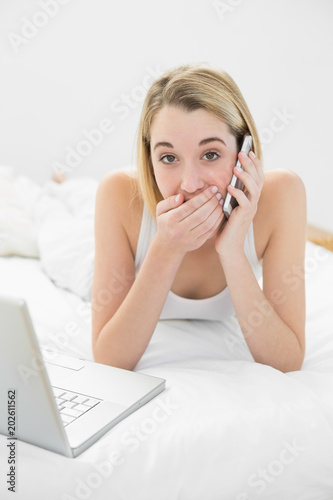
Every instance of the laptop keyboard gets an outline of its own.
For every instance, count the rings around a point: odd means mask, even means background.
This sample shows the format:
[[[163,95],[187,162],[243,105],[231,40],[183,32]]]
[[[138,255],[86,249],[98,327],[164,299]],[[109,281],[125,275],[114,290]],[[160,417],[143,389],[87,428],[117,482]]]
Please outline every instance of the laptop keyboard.
[[[103,401],[89,396],[77,393],[56,387],[52,387],[55,398],[60,414],[64,427],[71,423],[91,409]]]

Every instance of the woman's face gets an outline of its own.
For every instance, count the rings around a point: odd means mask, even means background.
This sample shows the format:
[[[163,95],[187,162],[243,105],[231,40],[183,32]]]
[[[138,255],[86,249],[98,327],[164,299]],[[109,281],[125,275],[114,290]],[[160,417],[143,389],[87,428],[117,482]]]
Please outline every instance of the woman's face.
[[[175,107],[168,106],[161,109],[152,122],[151,131],[151,156],[154,173],[157,184],[164,199],[176,194],[183,193],[186,201],[199,193],[209,186],[216,185],[225,200],[227,192],[227,187],[230,183],[233,171],[237,158],[237,144],[235,136],[230,133],[227,125],[212,114],[203,109],[187,112]]]

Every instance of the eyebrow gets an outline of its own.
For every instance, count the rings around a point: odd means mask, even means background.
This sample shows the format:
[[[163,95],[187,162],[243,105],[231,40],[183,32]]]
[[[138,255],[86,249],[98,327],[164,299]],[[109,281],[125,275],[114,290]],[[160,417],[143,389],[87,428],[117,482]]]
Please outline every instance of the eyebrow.
[[[200,141],[199,146],[205,145],[211,142],[220,141],[225,147],[226,145],[225,141],[217,137],[209,137],[211,138],[203,139],[204,140]]]
[[[226,142],[221,139],[217,137],[209,137],[211,138],[207,138],[200,141],[199,146],[202,146],[212,142],[218,141],[222,143],[225,147],[226,146]],[[156,143],[153,149],[154,151],[159,147],[161,147],[174,148],[174,147],[171,143],[163,141]]]

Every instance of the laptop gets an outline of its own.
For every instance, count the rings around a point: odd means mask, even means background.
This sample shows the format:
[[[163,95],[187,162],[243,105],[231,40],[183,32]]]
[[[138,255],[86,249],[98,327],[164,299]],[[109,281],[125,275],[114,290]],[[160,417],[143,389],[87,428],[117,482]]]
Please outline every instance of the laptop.
[[[164,379],[96,363],[51,351],[41,352],[26,302],[21,298],[0,296],[0,398],[3,406],[8,403],[8,412],[0,411],[0,432],[12,441],[18,439],[69,457],[75,457],[84,451],[114,426],[164,390],[166,385]]]

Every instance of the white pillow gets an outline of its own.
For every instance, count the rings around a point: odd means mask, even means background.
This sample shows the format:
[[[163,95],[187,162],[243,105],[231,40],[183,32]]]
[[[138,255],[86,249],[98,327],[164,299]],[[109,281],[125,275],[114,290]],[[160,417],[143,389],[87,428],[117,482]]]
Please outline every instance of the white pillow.
[[[28,257],[38,258],[39,256],[36,231],[32,221],[24,209],[16,192],[14,186],[14,170],[10,167],[4,166],[0,166],[0,256],[18,255]]]

